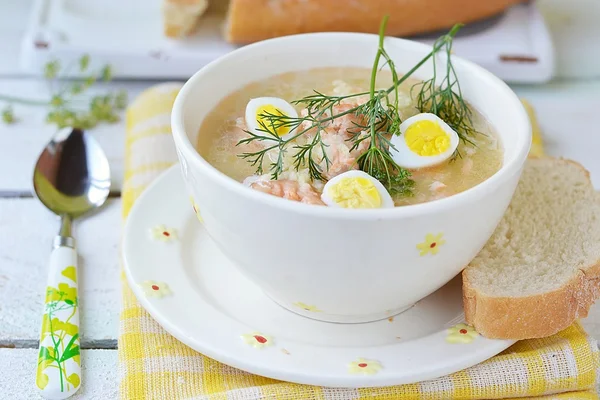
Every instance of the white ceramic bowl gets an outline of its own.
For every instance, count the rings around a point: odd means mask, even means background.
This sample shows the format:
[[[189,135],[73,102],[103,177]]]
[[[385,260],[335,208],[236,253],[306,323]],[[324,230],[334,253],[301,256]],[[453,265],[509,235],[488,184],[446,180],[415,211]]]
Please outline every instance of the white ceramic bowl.
[[[465,98],[488,118],[500,136],[505,151],[503,167],[494,175],[476,187],[445,199],[422,204],[378,210],[360,210],[338,209],[301,204],[252,190],[219,172],[198,154],[194,147],[201,124],[206,116],[225,96],[249,83],[281,73],[320,67],[347,66],[371,68],[379,39],[375,35],[344,33],[319,33],[283,37],[243,47],[209,64],[194,75],[181,90],[175,102],[172,115],[173,135],[186,184],[202,215],[205,228],[227,257],[236,263],[239,269],[279,304],[298,313],[321,320],[339,322],[364,322],[384,318],[405,309],[447,283],[471,261],[490,237],[512,198],[530,147],[531,129],[528,118],[517,96],[500,80],[482,68],[461,59],[453,59]],[[407,71],[431,51],[430,47],[407,40],[386,38],[385,46],[400,72]],[[426,62],[414,76],[427,79],[432,75],[432,62]],[[422,255],[419,245],[439,250]]]

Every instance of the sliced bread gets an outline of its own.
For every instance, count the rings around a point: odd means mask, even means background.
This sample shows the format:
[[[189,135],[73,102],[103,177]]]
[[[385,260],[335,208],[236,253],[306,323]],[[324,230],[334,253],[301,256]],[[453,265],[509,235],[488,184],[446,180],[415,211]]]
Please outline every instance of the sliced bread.
[[[206,10],[208,6],[208,0],[163,0],[162,5],[163,26],[164,34],[169,37],[176,38],[181,38],[191,33],[195,28],[199,19]]]
[[[466,319],[477,331],[488,338],[511,339],[522,339],[550,336],[569,326],[578,318],[587,316],[590,307],[600,294],[600,195],[592,186],[588,173],[581,165],[567,160],[548,158],[531,158],[527,163],[511,204],[492,237],[481,252],[463,272],[463,296]]]

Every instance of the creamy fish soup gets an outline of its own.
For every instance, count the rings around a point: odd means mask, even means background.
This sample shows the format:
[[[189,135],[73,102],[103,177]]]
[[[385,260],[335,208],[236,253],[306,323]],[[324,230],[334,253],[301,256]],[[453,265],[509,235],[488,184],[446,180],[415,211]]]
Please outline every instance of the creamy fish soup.
[[[435,106],[427,102],[422,83],[410,78],[399,85],[397,98],[394,90],[384,93],[385,89],[392,87],[393,77],[389,71],[378,71],[374,94],[370,94],[371,70],[359,68],[324,68],[283,74],[250,84],[229,95],[210,112],[201,126],[197,148],[200,154],[217,169],[250,188],[294,201],[323,206],[354,208],[380,208],[415,204],[441,199],[466,190],[482,182],[499,170],[503,159],[502,146],[492,128],[480,113],[467,105],[470,117],[448,115],[446,122],[437,115]]]

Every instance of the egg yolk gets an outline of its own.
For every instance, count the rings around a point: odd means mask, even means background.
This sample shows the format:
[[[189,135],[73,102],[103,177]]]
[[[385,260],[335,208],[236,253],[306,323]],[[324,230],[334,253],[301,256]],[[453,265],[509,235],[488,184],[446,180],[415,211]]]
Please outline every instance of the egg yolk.
[[[412,124],[405,130],[404,135],[405,140],[408,147],[411,151],[421,156],[435,156],[444,153],[450,146],[450,137],[439,124],[433,121],[425,120],[421,120]]]
[[[362,177],[350,177],[341,179],[338,183],[329,188],[328,194],[336,204],[344,208],[380,208],[382,203],[381,197],[376,187],[369,179]]]
[[[275,129],[271,124],[271,121],[267,118],[261,117],[261,115],[277,115],[286,116],[281,110],[270,104],[266,104],[258,107],[256,113],[256,119],[260,127],[263,123],[267,127],[270,132],[274,132],[280,137],[285,135],[290,132],[290,128],[285,126],[280,126]],[[274,124],[278,125],[277,123]]]

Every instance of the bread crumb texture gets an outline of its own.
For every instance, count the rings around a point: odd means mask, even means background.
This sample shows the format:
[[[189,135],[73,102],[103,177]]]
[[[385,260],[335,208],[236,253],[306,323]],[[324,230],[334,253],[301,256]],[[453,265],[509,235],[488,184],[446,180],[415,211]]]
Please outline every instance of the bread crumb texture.
[[[572,161],[549,158],[537,158],[528,160],[510,206],[489,242],[463,273],[465,310],[468,322],[476,326],[479,332],[489,337],[518,339],[547,336],[565,328],[577,318],[586,316],[589,308],[599,294],[600,258],[600,195],[593,188],[587,171],[580,165]]]
[[[600,226],[597,222],[600,212],[598,205],[598,194],[593,190],[586,171],[577,164],[563,160],[558,162],[546,159],[528,161],[519,185],[507,212],[489,242],[471,264],[472,268],[468,271],[470,279],[482,294],[498,296],[525,296],[557,289],[566,284],[580,270],[584,271],[593,266],[600,260]]]

